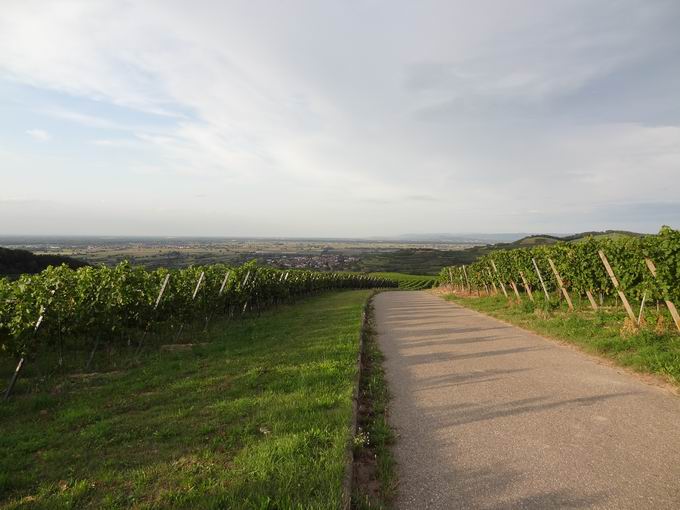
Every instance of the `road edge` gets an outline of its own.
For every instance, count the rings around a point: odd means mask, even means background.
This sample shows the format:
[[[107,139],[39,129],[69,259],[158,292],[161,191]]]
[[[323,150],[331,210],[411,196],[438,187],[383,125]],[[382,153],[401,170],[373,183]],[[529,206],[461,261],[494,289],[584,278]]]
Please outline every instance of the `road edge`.
[[[359,347],[357,357],[353,391],[352,398],[352,409],[349,428],[349,436],[346,447],[345,456],[345,466],[342,489],[342,506],[343,510],[348,510],[351,508],[353,487],[354,471],[354,446],[358,428],[359,395],[366,339],[369,329],[369,322],[372,311],[372,300],[380,291],[373,291],[365,301],[362,311],[361,325],[359,335]]]
[[[590,352],[578,345],[567,340],[548,335],[522,326],[493,315],[479,311],[460,302],[446,299],[444,294],[433,292],[430,293],[443,301],[449,303],[459,306],[484,317],[488,317],[504,324],[518,329],[530,334],[538,336],[549,342],[554,343],[578,353],[584,356],[594,363],[612,368],[620,373],[625,374],[645,384],[656,388],[664,392],[672,394],[676,396],[680,396],[680,385],[677,386],[660,374],[649,372],[637,371],[632,368],[620,364],[612,359],[596,353]]]

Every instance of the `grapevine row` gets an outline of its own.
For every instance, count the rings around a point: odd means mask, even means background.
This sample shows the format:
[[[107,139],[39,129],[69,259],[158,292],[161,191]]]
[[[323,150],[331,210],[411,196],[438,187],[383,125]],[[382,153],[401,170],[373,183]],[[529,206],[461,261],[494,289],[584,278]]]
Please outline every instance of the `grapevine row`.
[[[505,286],[510,293],[514,292],[513,285],[522,290],[525,280],[530,288],[542,293],[541,274],[548,292],[559,291],[557,279],[549,261],[552,261],[568,292],[576,295],[585,296],[589,291],[592,295],[611,296],[617,292],[603,262],[600,252],[606,257],[620,285],[620,289],[628,298],[640,302],[644,299],[648,301],[661,300],[680,303],[680,231],[664,226],[658,234],[638,237],[604,238],[591,238],[575,243],[560,243],[544,246],[495,251],[482,257],[474,263],[464,267],[444,267],[440,273],[439,284],[453,284],[482,290]],[[646,258],[656,266],[656,277],[650,271]]]
[[[15,281],[0,279],[0,347],[4,353],[16,357],[32,355],[42,349],[61,349],[64,340],[77,348],[86,348],[96,342],[130,342],[131,336],[143,334],[153,324],[163,322],[177,328],[188,321],[204,320],[208,322],[214,315],[241,313],[247,309],[259,310],[310,293],[328,289],[390,287],[397,285],[391,280],[350,273],[326,273],[301,270],[282,271],[258,266],[251,262],[236,268],[219,264],[175,270],[161,269],[149,271],[125,262],[113,267],[85,267],[73,270],[65,266],[51,267],[36,275],[24,275]]]

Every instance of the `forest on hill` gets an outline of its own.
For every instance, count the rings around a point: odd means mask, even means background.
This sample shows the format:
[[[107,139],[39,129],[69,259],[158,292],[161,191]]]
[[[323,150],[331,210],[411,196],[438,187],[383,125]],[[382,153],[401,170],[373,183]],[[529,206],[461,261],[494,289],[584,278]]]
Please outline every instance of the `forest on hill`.
[[[58,255],[37,255],[27,250],[15,249],[11,249],[0,247],[0,276],[17,276],[23,274],[35,274],[41,272],[49,266],[57,266],[64,264],[74,269],[90,265],[83,261],[70,257]]]

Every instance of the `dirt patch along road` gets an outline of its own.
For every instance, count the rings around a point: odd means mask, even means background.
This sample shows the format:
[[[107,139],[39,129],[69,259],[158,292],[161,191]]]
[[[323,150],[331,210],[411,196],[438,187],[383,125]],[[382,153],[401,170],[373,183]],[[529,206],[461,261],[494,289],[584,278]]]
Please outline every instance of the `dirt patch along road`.
[[[390,421],[398,436],[394,449],[399,483],[394,507],[403,509],[502,508],[622,508],[680,509],[680,397],[650,385],[575,350],[449,302],[426,292],[385,292],[374,298],[379,345],[385,355],[386,378],[393,396],[390,407]]]

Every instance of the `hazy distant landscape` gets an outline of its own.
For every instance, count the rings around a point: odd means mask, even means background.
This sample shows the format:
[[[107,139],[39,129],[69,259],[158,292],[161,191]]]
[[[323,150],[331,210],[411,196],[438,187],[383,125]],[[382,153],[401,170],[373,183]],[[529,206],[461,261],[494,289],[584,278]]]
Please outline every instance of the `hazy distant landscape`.
[[[332,239],[201,238],[120,237],[0,237],[0,245],[7,248],[28,250],[39,255],[63,256],[70,257],[92,264],[114,265],[124,260],[149,268],[167,267],[174,268],[219,263],[237,265],[250,260],[255,260],[260,264],[280,268],[302,268],[326,271],[397,271],[421,274],[436,274],[442,266],[458,262],[463,252],[480,244],[480,240],[435,241]]]
[[[563,241],[574,242],[589,236],[601,237],[632,236],[641,235],[631,232],[609,231],[605,232],[588,232],[563,236],[551,234],[530,235],[518,234],[431,234],[404,236],[398,239],[318,239],[183,237],[126,237],[10,236],[0,237],[0,248],[28,251],[38,256],[43,263],[31,259],[23,272],[2,263],[10,254],[0,252],[0,274],[16,274],[64,262],[76,268],[81,263],[112,266],[124,261],[150,269],[162,268],[182,268],[194,265],[224,264],[237,265],[253,260],[262,265],[282,269],[312,269],[322,271],[395,272],[436,276],[444,266],[473,263],[478,257],[495,249],[526,247]]]

